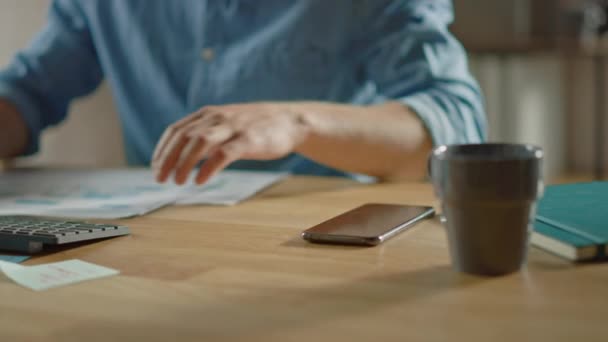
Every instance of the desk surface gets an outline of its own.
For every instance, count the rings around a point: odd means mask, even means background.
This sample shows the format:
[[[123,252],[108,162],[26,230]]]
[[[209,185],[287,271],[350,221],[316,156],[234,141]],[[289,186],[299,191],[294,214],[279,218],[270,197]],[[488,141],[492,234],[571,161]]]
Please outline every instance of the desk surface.
[[[555,341],[608,341],[606,322],[608,315],[608,264],[575,265],[533,248],[527,270],[506,277],[484,278],[457,274],[450,269],[445,235],[437,220],[429,220],[379,247],[361,248],[307,244],[298,237],[301,230],[365,202],[435,204],[430,186],[425,184],[356,185],[344,179],[291,178],[253,200],[234,207],[172,207],[143,217],[125,221],[132,229],[132,235],[59,251],[31,260],[32,264],[76,258],[121,270],[122,275],[37,293],[0,280],[0,341],[41,340],[103,341],[128,340],[167,341],[190,340],[207,341],[236,339],[250,341],[393,340],[398,341],[423,340],[528,341],[533,339]]]

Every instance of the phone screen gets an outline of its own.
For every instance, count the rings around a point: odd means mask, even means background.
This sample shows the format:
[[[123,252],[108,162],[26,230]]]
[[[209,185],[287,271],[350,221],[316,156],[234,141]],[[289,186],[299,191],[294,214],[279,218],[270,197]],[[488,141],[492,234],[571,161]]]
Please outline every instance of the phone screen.
[[[432,207],[385,204],[366,204],[344,213],[308,229],[301,234],[303,238],[312,242],[340,243],[353,244],[376,245],[413,225],[415,223],[425,218],[433,216],[434,212]]]

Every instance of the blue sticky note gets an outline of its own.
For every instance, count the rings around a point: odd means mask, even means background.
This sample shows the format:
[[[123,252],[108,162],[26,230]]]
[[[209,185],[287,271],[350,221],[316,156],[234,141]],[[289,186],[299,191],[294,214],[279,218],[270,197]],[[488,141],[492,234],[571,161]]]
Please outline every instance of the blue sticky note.
[[[20,263],[30,258],[30,256],[9,255],[0,255],[0,260],[10,262],[16,263]]]

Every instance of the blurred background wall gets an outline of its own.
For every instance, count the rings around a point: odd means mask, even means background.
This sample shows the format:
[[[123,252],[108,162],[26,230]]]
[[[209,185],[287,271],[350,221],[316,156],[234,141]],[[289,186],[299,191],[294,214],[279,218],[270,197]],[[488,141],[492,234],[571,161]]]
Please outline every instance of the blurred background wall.
[[[595,164],[594,152],[595,75],[597,71],[594,58],[580,46],[585,32],[580,32],[581,18],[577,11],[581,6],[594,0],[454,0],[457,21],[451,28],[469,50],[472,70],[478,79],[486,96],[491,141],[524,142],[541,145],[546,151],[546,175],[552,178],[567,174],[591,175]],[[28,164],[64,164],[94,166],[116,166],[125,165],[120,128],[109,90],[105,85],[92,96],[76,101],[66,122],[44,134],[41,154],[26,160]],[[22,48],[44,23],[48,0],[1,0],[0,5],[0,65],[5,65],[17,49]]]
[[[490,139],[494,141],[527,142],[541,145],[546,151],[546,173],[550,178],[567,174],[585,178],[605,173],[608,150],[608,143],[604,137],[597,135],[608,132],[606,114],[601,107],[606,108],[607,59],[608,53],[605,36],[608,26],[607,14],[608,0],[455,0],[456,21],[451,29],[463,43],[469,52],[472,70],[478,79],[486,96],[490,128]]]

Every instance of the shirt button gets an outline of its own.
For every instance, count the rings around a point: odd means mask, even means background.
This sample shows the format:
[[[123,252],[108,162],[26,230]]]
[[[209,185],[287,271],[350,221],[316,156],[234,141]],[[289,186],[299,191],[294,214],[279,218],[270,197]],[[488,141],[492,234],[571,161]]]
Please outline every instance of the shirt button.
[[[205,61],[209,61],[213,60],[215,56],[215,52],[213,48],[204,48],[201,52],[201,56]]]

